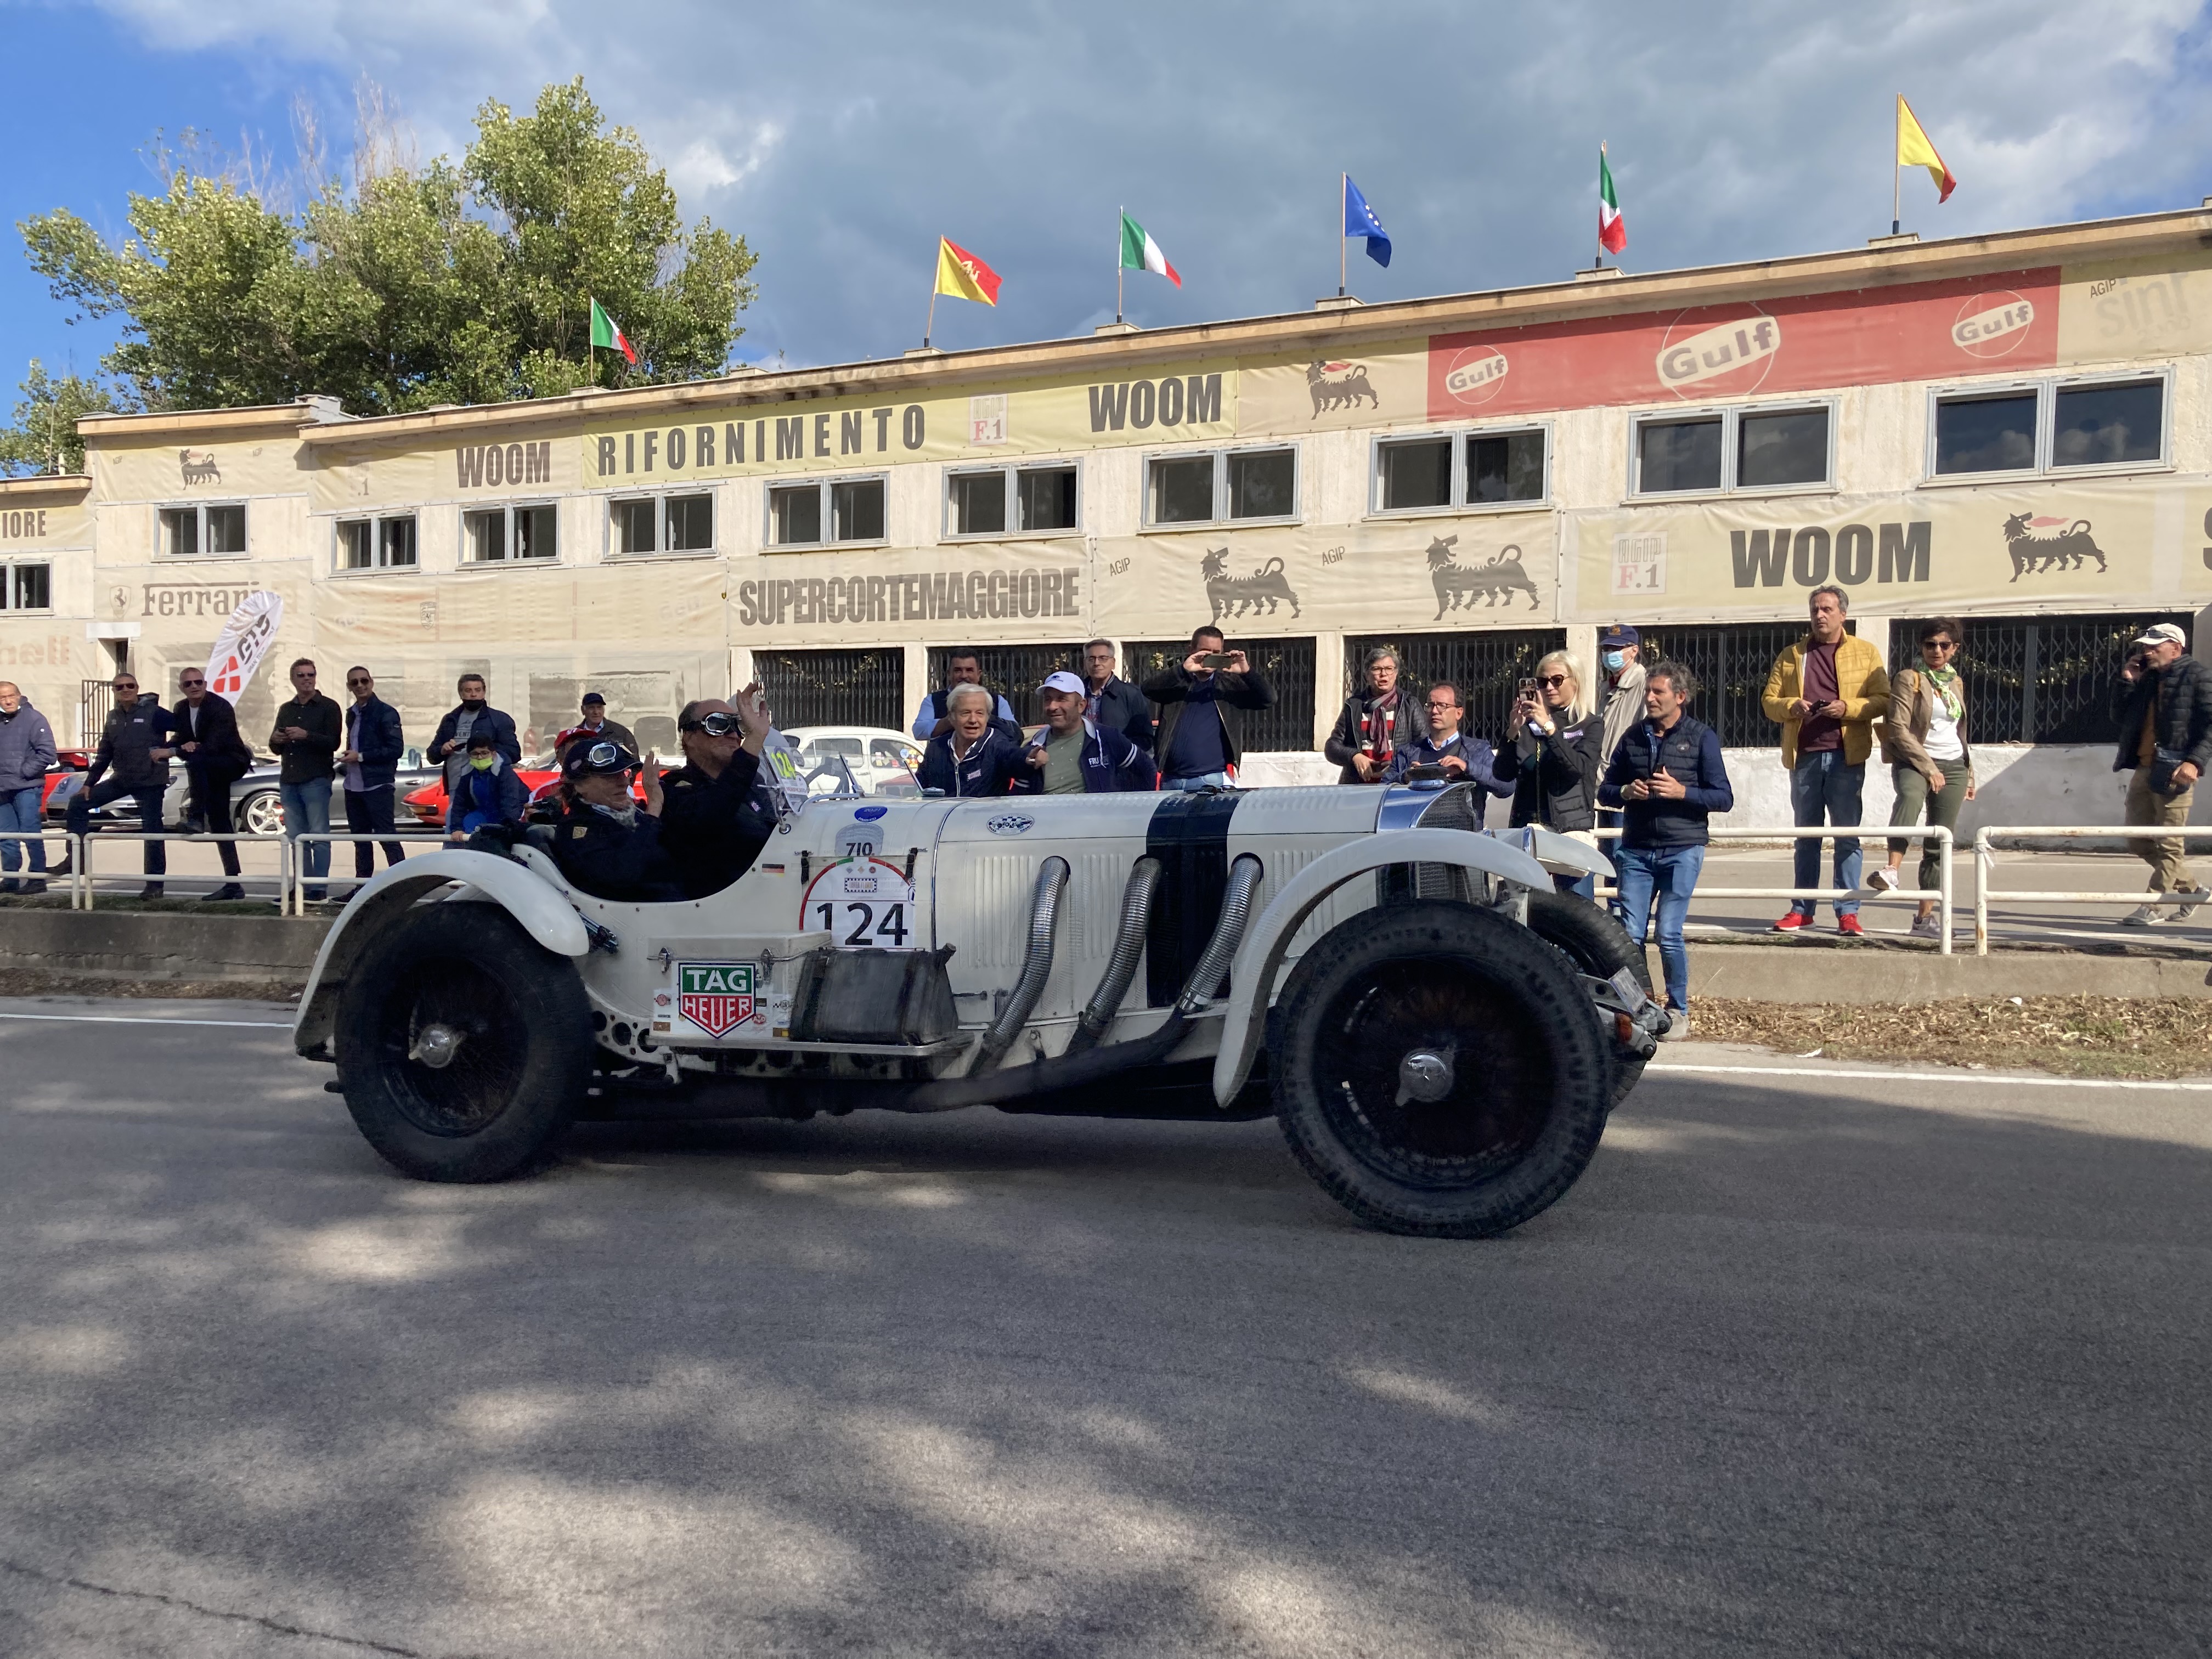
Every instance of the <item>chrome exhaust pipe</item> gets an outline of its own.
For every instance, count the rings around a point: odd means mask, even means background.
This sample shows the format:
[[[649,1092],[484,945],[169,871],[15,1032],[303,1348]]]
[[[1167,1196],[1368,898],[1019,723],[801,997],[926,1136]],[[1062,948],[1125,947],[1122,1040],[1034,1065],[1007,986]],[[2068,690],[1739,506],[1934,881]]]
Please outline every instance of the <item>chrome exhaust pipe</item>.
[[[1044,860],[1038,868],[1034,890],[1027,951],[1022,971],[1005,1008],[985,1033],[967,1073],[975,1076],[994,1069],[1023,1030],[1047,982],[1053,963],[1057,913],[1070,870],[1066,860],[1054,855]]]
[[[1066,1051],[1073,1054],[1093,1048],[1110,1027],[1125,998],[1145,947],[1151,904],[1163,870],[1159,860],[1148,856],[1135,862],[1125,887],[1116,937],[1108,966],[1080,1018]]]

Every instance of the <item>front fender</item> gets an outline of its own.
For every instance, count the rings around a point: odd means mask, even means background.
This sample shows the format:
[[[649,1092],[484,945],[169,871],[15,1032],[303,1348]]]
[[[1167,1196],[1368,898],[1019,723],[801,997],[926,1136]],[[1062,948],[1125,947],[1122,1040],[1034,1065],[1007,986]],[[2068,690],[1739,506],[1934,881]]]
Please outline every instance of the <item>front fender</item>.
[[[1381,867],[1413,863],[1455,865],[1534,889],[1548,890],[1552,878],[1534,857],[1505,842],[1458,829],[1416,829],[1378,833],[1348,842],[1311,861],[1278,892],[1247,933],[1231,966],[1232,998],[1224,1018],[1212,1079],[1217,1103],[1225,1108],[1246,1083],[1264,1035],[1275,982],[1296,933],[1315,909],[1344,884]]]
[[[558,890],[523,865],[496,854],[452,848],[408,859],[375,876],[353,896],[323,942],[295,1018],[294,1045],[301,1054],[316,1054],[328,1042],[334,1022],[337,997],[352,964],[381,932],[410,908],[439,889],[455,884],[476,891],[509,913],[542,946],[558,955],[580,958],[590,945],[583,920]]]

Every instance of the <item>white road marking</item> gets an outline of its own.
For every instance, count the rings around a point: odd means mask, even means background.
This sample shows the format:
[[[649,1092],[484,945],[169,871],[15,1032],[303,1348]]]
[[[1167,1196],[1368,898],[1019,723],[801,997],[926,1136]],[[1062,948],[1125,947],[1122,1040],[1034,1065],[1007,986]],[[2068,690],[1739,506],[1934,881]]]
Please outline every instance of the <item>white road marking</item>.
[[[1974,1083],[2094,1089],[2212,1091],[2212,1081],[2093,1079],[1972,1072],[1962,1069],[1942,1072],[1844,1071],[1812,1067],[1667,1063],[1656,1061],[1647,1065],[1645,1073],[1711,1074],[1924,1082]]]
[[[130,1024],[217,1027],[243,1029],[292,1030],[290,1023],[258,1022],[149,1017],[82,1016],[0,1012],[0,1019],[56,1022]]]

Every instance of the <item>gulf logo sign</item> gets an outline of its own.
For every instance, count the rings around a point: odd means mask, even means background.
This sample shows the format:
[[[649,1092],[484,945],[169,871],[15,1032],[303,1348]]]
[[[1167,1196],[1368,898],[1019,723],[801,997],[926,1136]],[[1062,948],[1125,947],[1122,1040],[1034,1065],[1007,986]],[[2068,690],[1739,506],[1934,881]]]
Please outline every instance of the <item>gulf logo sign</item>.
[[[1950,331],[1952,343],[1964,352],[1979,358],[1996,358],[2009,354],[2025,342],[2037,315],[2034,305],[2027,297],[2010,289],[1975,295],[1961,305]]]
[[[1783,345],[1783,330],[1780,319],[1753,307],[1738,317],[1699,325],[1711,313],[1685,313],[1669,325],[1654,357],[1656,374],[1662,386],[1683,398],[1746,393],[1757,390],[1766,378]]]
[[[1464,347],[1453,355],[1445,368],[1443,384],[1445,392],[1455,403],[1476,408],[1494,399],[1504,387],[1510,364],[1504,352],[1492,345],[1480,344]]]

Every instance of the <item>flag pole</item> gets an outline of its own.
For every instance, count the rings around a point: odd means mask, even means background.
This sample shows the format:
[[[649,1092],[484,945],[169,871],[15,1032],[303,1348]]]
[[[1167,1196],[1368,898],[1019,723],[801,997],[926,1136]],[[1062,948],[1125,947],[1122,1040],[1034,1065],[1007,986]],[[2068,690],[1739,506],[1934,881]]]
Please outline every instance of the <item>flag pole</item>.
[[[1116,270],[1116,311],[1115,322],[1117,325],[1123,322],[1123,303],[1124,269],[1121,258],[1121,241],[1126,233],[1121,230],[1117,223]],[[1118,210],[1126,221],[1126,206]]]
[[[1601,239],[1597,245],[1597,250],[1593,259],[1593,270],[1602,270],[1603,246]],[[1601,139],[1601,179],[1606,167],[1607,143]]]
[[[925,349],[928,349],[933,329],[933,318],[934,302],[937,294],[934,274],[933,279],[933,289],[930,300],[922,345]]]
[[[1346,297],[1347,279],[1346,239],[1343,229],[1348,201],[1348,172],[1340,173],[1340,210],[1338,218],[1340,231],[1340,283],[1337,297]]]
[[[1893,121],[1893,219],[1891,235],[1894,236],[1899,234],[1901,212],[1901,163],[1898,158],[1895,125]],[[1903,108],[1904,101],[1901,94],[1896,96],[1899,111]]]

